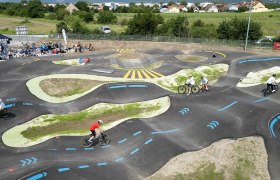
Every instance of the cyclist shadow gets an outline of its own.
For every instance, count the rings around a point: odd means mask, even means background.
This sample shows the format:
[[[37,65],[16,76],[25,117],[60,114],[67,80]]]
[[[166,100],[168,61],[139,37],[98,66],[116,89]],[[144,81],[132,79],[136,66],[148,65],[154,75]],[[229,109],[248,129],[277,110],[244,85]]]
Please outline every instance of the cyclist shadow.
[[[13,118],[16,117],[16,116],[17,115],[12,113],[8,112],[6,113],[2,113],[4,114],[0,115],[0,119],[8,120]]]

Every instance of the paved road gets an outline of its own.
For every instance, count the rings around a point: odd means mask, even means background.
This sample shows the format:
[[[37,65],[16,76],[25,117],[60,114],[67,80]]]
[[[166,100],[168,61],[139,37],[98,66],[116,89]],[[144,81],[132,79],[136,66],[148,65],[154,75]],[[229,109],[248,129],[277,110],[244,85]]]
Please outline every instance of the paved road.
[[[146,83],[146,88],[108,89],[111,84],[104,85],[92,92],[74,101],[57,105],[45,102],[30,94],[25,84],[28,80],[38,76],[53,74],[65,74],[69,73],[92,74],[113,77],[123,77],[127,72],[123,70],[111,68],[111,61],[104,57],[115,52],[111,51],[101,51],[89,56],[94,60],[85,66],[65,66],[52,64],[51,60],[62,59],[66,57],[41,57],[39,62],[32,58],[19,59],[0,63],[0,95],[7,103],[14,106],[9,110],[11,119],[0,119],[0,131],[1,135],[7,130],[19,124],[26,122],[39,115],[51,113],[62,113],[77,112],[100,102],[125,103],[152,99],[168,95],[171,100],[171,106],[168,111],[156,117],[145,119],[130,119],[107,131],[112,139],[111,145],[103,147],[97,145],[91,148],[80,148],[80,137],[58,137],[28,148],[10,148],[0,142],[0,179],[93,179],[97,178],[106,179],[142,179],[152,174],[165,164],[169,159],[183,152],[199,150],[221,139],[228,138],[235,138],[258,135],[264,138],[269,157],[269,171],[272,179],[278,179],[280,170],[279,142],[280,112],[280,99],[278,93],[265,98],[259,93],[264,86],[259,86],[248,88],[235,88],[239,80],[249,72],[279,66],[280,57],[256,57],[252,54],[229,52],[194,52],[193,54],[209,57],[207,61],[196,63],[188,63],[177,60],[174,56],[183,53],[179,51],[165,51],[157,49],[151,50],[139,50],[139,52],[149,54],[157,61],[161,61],[162,66],[154,71],[163,75],[169,75],[183,68],[194,68],[203,64],[226,63],[230,65],[228,76],[221,77],[210,92],[187,96],[168,92],[152,84]],[[107,73],[91,71],[95,69],[108,70]],[[213,53],[217,54],[216,58],[211,57]]]

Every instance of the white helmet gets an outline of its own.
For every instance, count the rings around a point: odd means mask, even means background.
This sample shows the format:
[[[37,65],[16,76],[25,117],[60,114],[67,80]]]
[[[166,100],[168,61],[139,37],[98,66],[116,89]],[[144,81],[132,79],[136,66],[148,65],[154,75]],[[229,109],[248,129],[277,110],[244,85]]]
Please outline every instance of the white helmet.
[[[98,120],[99,125],[100,124],[103,124],[103,120]]]

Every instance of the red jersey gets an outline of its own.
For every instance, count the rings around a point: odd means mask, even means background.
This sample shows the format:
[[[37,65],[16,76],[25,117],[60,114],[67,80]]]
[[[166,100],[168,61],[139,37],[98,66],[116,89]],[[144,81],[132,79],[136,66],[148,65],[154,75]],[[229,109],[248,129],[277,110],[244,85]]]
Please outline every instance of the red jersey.
[[[100,128],[100,124],[97,122],[93,123],[90,127],[91,132],[92,131],[96,129],[96,128]]]

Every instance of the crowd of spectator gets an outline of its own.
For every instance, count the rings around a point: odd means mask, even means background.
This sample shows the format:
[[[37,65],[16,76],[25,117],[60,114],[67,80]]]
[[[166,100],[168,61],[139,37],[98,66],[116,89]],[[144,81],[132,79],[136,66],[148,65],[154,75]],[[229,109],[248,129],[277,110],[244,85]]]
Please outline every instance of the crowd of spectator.
[[[83,46],[80,42],[74,45],[70,48],[63,46],[61,42],[57,42],[53,43],[52,41],[48,42],[45,42],[39,45],[34,44],[36,43],[28,44],[29,43],[24,44],[22,48],[10,48],[6,45],[0,44],[0,59],[12,59],[18,57],[38,56],[49,55],[61,55],[61,57],[64,53],[71,52],[79,52],[81,53],[85,51],[94,51],[95,49],[91,44]]]

